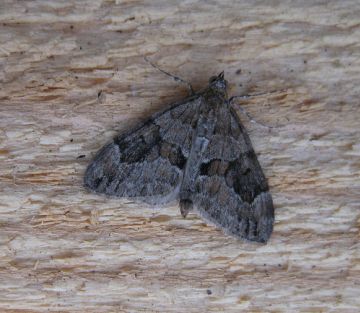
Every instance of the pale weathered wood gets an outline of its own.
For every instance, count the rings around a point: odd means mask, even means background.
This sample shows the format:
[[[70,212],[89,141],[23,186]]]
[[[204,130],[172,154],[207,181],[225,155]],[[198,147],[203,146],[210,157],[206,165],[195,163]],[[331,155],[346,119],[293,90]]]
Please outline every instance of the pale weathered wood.
[[[165,1],[23,1],[7,0],[0,3],[0,100],[0,177],[0,312],[353,312],[358,312],[360,304],[359,212],[360,190],[360,108],[360,4],[358,0],[340,1]],[[223,70],[231,85],[230,93],[280,91],[243,102],[243,106],[257,121],[278,127],[270,131],[243,118],[270,183],[276,209],[276,222],[273,236],[267,245],[245,243],[226,236],[193,214],[183,220],[175,203],[162,208],[89,194],[82,186],[83,171],[94,153],[118,131],[123,130],[168,104],[185,96],[187,90],[147,64],[143,59],[145,55],[165,69],[193,83],[195,88],[203,87],[210,76]]]

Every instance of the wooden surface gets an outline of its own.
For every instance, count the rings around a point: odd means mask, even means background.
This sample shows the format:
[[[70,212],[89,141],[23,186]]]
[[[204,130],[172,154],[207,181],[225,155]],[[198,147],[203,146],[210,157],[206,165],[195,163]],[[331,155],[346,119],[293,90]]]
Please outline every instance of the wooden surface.
[[[164,1],[25,1],[5,0],[0,3],[0,159],[0,312],[360,312],[360,255],[359,250],[360,204],[360,44],[360,1]],[[187,94],[186,88],[170,79],[144,62],[144,55],[164,69],[189,81],[198,89],[205,86],[209,77],[224,70],[233,94],[279,91],[241,102],[243,106],[257,121],[277,127],[269,131],[240,115],[248,130],[271,187],[276,209],[276,221],[273,235],[267,245],[245,243],[229,237],[192,214],[183,220],[176,202],[162,208],[90,194],[82,187],[83,173],[94,153],[114,135]]]

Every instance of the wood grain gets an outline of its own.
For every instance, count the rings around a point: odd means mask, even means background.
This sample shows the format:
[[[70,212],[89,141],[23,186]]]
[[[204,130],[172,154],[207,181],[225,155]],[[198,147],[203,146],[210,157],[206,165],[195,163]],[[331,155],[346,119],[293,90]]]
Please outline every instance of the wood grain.
[[[358,0],[338,1],[141,1],[25,1],[5,0],[0,5],[0,261],[0,311],[6,312],[358,312],[360,305],[360,254],[359,239],[360,217],[360,107],[360,4]],[[186,87],[171,80],[144,61],[144,55],[167,71],[189,80],[197,90],[205,85],[209,77],[224,70],[233,94],[277,91],[240,102],[256,121],[277,127],[269,131],[242,116],[271,187],[276,209],[276,221],[273,235],[267,245],[242,242],[226,236],[193,214],[183,220],[176,202],[161,209],[123,199],[118,200],[90,194],[81,186],[84,169],[96,151],[118,131],[123,131],[158,110],[188,94]]]

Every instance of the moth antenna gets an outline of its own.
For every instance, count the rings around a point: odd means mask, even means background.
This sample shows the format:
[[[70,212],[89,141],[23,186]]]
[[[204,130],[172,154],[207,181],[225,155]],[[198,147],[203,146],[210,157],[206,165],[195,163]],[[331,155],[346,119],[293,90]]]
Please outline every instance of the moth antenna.
[[[266,125],[260,122],[259,122],[250,115],[243,107],[238,104],[237,105],[237,106],[243,115],[245,115],[251,123],[254,123],[262,127],[266,128],[270,130],[276,128],[278,128],[277,127]]]
[[[167,72],[159,67],[153,63],[145,56],[144,55],[144,60],[148,63],[153,67],[161,72],[166,75],[172,78],[177,82],[180,82],[186,85],[189,90],[190,94],[191,95],[195,94],[194,90],[191,84],[188,82],[177,76],[170,74],[172,73]]]

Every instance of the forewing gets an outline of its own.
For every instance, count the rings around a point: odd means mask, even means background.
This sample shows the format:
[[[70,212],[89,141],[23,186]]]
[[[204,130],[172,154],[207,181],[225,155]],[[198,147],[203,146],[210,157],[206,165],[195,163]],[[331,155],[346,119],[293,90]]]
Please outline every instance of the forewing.
[[[164,202],[176,198],[183,174],[183,170],[191,147],[191,140],[197,117],[197,109],[200,101],[198,97],[194,97],[155,115],[135,129],[125,134],[119,135],[112,142],[101,149],[87,169],[85,175],[84,182],[86,187],[97,192],[119,197],[138,197],[151,202]]]
[[[266,242],[269,238],[273,229],[274,211],[272,200],[267,183],[249,138],[235,111],[221,106],[218,112],[214,131],[210,138],[206,149],[202,156],[202,161],[195,184],[192,200],[199,213],[206,219],[220,227],[230,234],[253,241]]]

